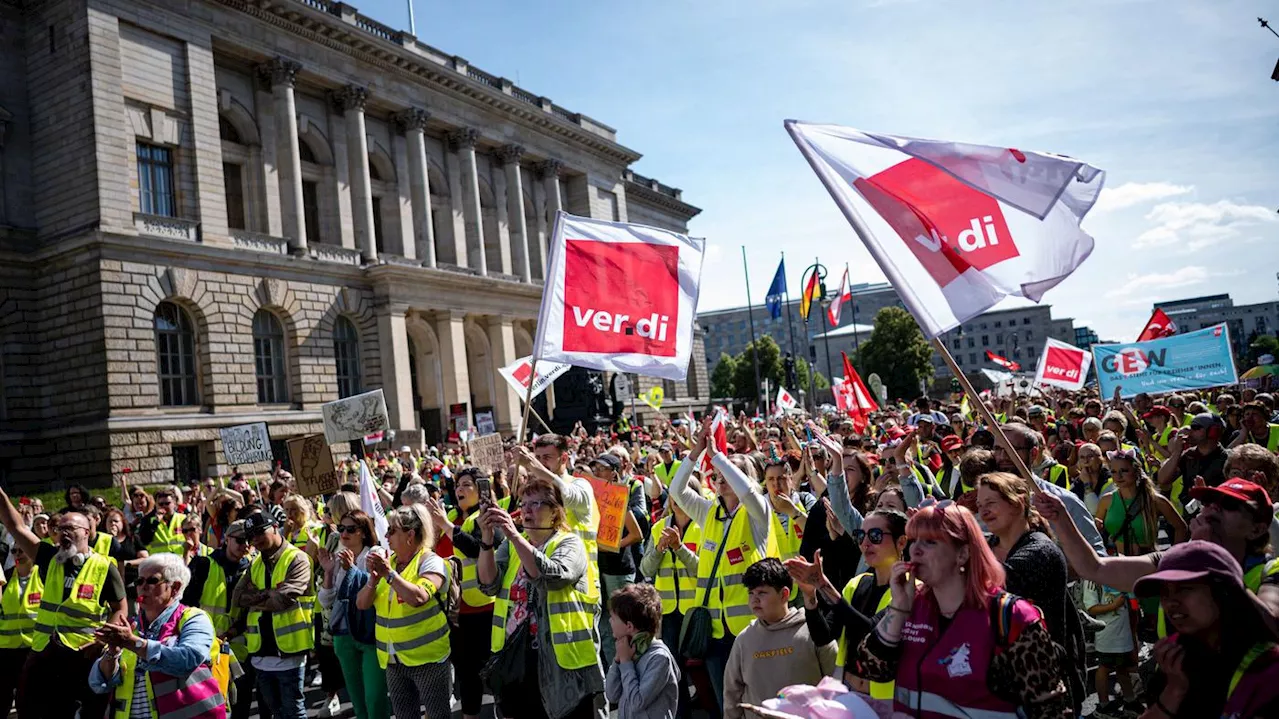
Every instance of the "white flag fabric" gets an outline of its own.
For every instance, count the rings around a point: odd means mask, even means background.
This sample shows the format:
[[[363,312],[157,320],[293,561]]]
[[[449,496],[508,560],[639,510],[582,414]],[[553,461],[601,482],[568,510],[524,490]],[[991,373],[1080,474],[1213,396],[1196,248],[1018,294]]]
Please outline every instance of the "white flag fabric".
[[[529,390],[530,382],[533,383],[531,398],[538,396],[560,376],[570,369],[572,365],[538,360],[535,372],[532,356],[526,356],[506,366],[498,369],[499,373],[517,394],[519,398],[523,402]]]
[[[841,283],[837,294],[828,307],[828,318],[829,322],[833,328],[838,328],[844,303],[851,300],[851,295],[848,284],[848,273],[847,268],[842,277]]]
[[[778,393],[775,401],[775,405],[779,414],[786,410],[790,410],[795,409],[798,405],[797,401],[784,387],[779,387]]]
[[[693,345],[693,329],[706,241],[648,226],[588,219],[559,212],[549,244],[549,259],[533,354],[540,359],[594,369],[630,373],[681,381],[685,380]]]
[[[1071,390],[1079,390],[1085,383],[1092,360],[1091,352],[1051,338],[1046,338],[1046,344],[1038,362],[1035,383]]]
[[[359,484],[361,508],[373,521],[377,540],[382,547],[387,548],[386,535],[388,525],[385,511],[377,493],[374,481],[365,461],[361,459],[360,464],[360,484]]]
[[[1091,253],[1095,241],[1078,226],[1099,196],[1106,173],[1072,158],[1023,150],[873,134],[839,126],[787,121],[785,127],[929,338],[933,338],[986,311],[1009,295],[1039,301],[1045,292],[1070,275]]]

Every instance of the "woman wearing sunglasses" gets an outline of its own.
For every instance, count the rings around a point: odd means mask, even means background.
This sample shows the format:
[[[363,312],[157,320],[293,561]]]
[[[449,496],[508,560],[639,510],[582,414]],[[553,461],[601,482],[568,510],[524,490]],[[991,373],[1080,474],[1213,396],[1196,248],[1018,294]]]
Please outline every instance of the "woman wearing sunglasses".
[[[376,540],[373,522],[365,512],[355,509],[342,515],[335,526],[338,544],[333,551],[321,551],[319,561],[324,570],[323,584],[318,594],[318,600],[329,621],[328,627],[333,639],[333,646],[357,719],[388,719],[386,672],[379,664],[375,643],[375,610],[358,610],[356,597],[369,578],[367,559]]]
[[[1059,654],[1035,605],[1003,592],[1004,570],[987,545],[972,513],[949,500],[921,507],[907,524],[911,560],[895,562],[890,571],[891,600],[888,610],[852,653],[852,672],[871,681],[895,682],[894,712],[910,717],[971,716],[1014,719],[1020,709],[1028,719],[1071,718],[1071,697],[1063,682]]]
[[[800,586],[804,596],[807,623],[814,642],[818,645],[838,639],[837,664],[846,684],[856,691],[869,694],[875,699],[893,699],[893,682],[870,682],[845,669],[850,645],[856,647],[872,628],[875,615],[887,609],[891,603],[890,580],[892,567],[901,560],[906,544],[906,527],[909,519],[901,511],[873,511],[863,521],[862,527],[851,533],[871,571],[854,576],[840,593],[823,573],[821,554],[816,555],[812,564],[799,557],[786,562],[788,570]]]

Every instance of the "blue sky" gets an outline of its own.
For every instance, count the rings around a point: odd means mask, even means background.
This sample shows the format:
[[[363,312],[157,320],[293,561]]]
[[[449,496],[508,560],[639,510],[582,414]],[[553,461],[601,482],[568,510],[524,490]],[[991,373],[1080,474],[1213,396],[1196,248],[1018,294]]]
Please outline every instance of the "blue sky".
[[[1126,340],[1140,331],[1154,301],[1229,291],[1238,304],[1276,299],[1280,253],[1276,211],[1280,149],[1277,84],[1268,78],[1277,58],[1277,40],[1254,20],[1260,14],[1279,25],[1275,2],[1119,0],[931,2],[927,0],[726,0],[622,2],[414,2],[419,39],[618,129],[620,142],[646,155],[633,169],[685,190],[685,199],[705,210],[689,228],[709,241],[699,308],[714,309],[745,304],[740,246],[746,245],[754,299],[761,302],[782,248],[788,253],[793,295],[798,291],[800,269],[816,255],[832,269],[849,264],[854,281],[881,281],[880,273],[781,127],[787,117],[883,132],[1051,151],[1076,156],[1108,171],[1107,191],[1085,224],[1098,242],[1092,258],[1045,298],[1058,316],[1093,326],[1106,339]],[[359,9],[394,27],[409,28],[405,0],[364,0]]]

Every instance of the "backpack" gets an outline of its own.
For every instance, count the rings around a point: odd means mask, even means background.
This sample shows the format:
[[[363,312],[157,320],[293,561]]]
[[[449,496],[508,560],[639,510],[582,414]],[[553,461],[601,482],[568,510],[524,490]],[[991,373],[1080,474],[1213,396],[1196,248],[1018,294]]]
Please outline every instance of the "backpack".
[[[448,586],[443,599],[440,592],[436,592],[435,598],[446,615],[449,625],[453,627],[458,626],[459,609],[461,604],[462,564],[459,558],[453,555],[441,558],[446,565]]]
[[[1001,591],[998,595],[994,596],[989,603],[990,617],[990,622],[996,637],[996,652],[1000,653],[1010,645],[1010,635],[1012,630],[1014,605],[1021,598],[1008,592]]]

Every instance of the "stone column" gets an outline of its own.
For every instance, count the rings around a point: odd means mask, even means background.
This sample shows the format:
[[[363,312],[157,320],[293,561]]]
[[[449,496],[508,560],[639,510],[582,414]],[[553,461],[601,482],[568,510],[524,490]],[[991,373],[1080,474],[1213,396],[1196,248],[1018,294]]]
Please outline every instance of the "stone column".
[[[275,163],[279,180],[279,188],[281,211],[281,232],[289,241],[291,252],[303,253],[307,246],[307,231],[305,219],[299,147],[297,114],[294,96],[294,87],[301,64],[283,57],[276,57],[259,67],[259,74],[271,84],[276,130],[276,154]]]
[[[406,328],[406,315],[409,309],[409,304],[389,302],[375,307],[377,319],[383,387],[391,428],[398,430],[418,429],[416,409],[413,405],[413,390],[410,369],[409,344]]]
[[[335,105],[343,111],[346,126],[347,151],[349,164],[353,225],[357,246],[361,252],[363,260],[367,263],[377,261],[378,253],[375,240],[372,195],[371,197],[368,147],[364,111],[368,96],[368,89],[355,85],[348,85],[332,94]]]
[[[461,128],[449,133],[449,144],[457,153],[461,162],[461,178],[462,202],[465,222],[474,225],[477,242],[474,266],[482,277],[488,275],[484,235],[483,218],[480,200],[475,148],[479,135],[477,130],[470,128]]]
[[[489,316],[487,321],[486,330],[490,345],[492,362],[495,368],[506,366],[516,360],[514,333],[514,316]],[[499,431],[505,433],[518,432],[522,414],[522,400],[504,379],[493,382],[494,392],[493,404],[497,415],[496,424]]]
[[[520,159],[525,149],[519,145],[507,144],[500,149],[497,156],[503,164],[506,180],[507,212],[510,242],[515,251],[512,255],[513,266],[525,282],[531,282],[531,266],[529,254],[530,245],[523,203],[524,198],[520,168]]]
[[[464,403],[468,405],[467,426],[471,425],[474,407],[470,406],[471,398],[468,369],[464,323],[465,313],[458,311],[442,311],[435,314],[436,333],[440,348],[441,394],[443,400],[442,413],[442,425],[448,434],[449,404]]]
[[[537,248],[539,255],[537,260],[543,268],[543,277],[546,277],[547,249],[547,244],[554,229],[556,213],[562,209],[562,202],[559,183],[559,172],[562,166],[560,161],[553,159],[548,159],[539,164],[536,168],[538,176],[543,182],[544,189],[547,230]]]
[[[204,242],[208,244],[229,233],[221,145],[218,133],[218,101],[214,76],[214,64],[209,35],[204,35],[196,42],[186,42],[187,83],[190,90],[190,121],[192,145],[195,163],[194,174],[196,189],[196,199]],[[3,193],[0,185],[0,213],[3,213]]]
[[[437,266],[436,251],[432,218],[428,162],[425,146],[424,131],[430,116],[426,109],[410,108],[397,114],[396,118],[407,139],[411,202],[412,206],[414,235],[412,241],[416,249],[416,257],[422,260],[425,266],[433,268]]]

